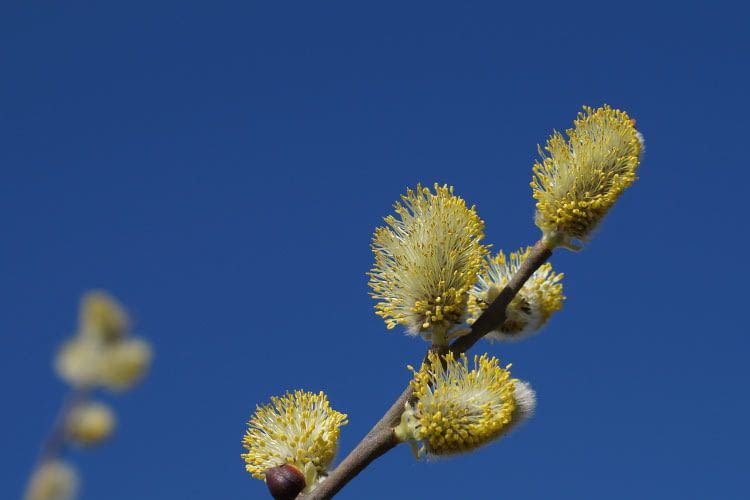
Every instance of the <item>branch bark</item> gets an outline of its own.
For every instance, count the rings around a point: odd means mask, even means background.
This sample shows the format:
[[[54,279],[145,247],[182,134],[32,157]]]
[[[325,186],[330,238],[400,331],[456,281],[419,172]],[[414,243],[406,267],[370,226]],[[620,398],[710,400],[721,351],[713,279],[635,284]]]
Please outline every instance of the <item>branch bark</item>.
[[[412,396],[412,387],[408,386],[362,440],[314,491],[306,495],[299,495],[296,500],[317,500],[330,499],[360,472],[376,459],[386,453],[399,443],[392,430],[399,422],[405,406]],[[505,320],[506,308],[532,274],[552,256],[552,251],[540,240],[535,245],[517,272],[497,297],[471,327],[471,332],[457,339],[449,348],[456,354],[465,352],[484,336]]]

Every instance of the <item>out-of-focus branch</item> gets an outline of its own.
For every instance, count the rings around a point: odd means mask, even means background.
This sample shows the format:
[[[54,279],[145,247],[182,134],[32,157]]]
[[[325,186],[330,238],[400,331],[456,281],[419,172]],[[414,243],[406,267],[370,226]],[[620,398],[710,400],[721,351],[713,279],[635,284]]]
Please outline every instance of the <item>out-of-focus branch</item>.
[[[398,442],[392,430],[399,422],[405,406],[412,396],[412,389],[409,385],[362,440],[314,491],[306,495],[297,496],[297,500],[321,500],[331,498],[369,464],[396,446]],[[448,349],[459,355],[468,350],[480,339],[504,321],[507,307],[523,285],[538,268],[547,261],[553,253],[541,240],[536,243],[518,271],[499,295],[482,314],[472,326],[470,332],[456,340]]]
[[[65,446],[65,441],[66,423],[71,411],[78,404],[86,400],[90,394],[90,389],[82,387],[78,387],[73,389],[66,395],[52,428],[42,445],[40,452],[38,461],[40,464],[59,457]]]

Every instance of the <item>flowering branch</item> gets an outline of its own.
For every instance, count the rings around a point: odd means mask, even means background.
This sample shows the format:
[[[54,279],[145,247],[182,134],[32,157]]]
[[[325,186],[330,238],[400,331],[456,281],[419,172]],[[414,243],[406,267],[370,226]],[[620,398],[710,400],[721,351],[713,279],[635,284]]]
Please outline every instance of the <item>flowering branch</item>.
[[[120,304],[104,292],[92,291],[83,296],[81,303],[78,332],[62,345],[55,358],[54,366],[57,374],[71,386],[49,433],[42,444],[37,462],[26,488],[24,500],[72,500],[77,498],[80,480],[77,469],[63,457],[70,446],[91,447],[106,441],[113,433],[116,423],[115,414],[108,406],[95,400],[95,391],[100,388],[120,392],[133,387],[145,374],[151,359],[151,346],[142,339],[130,337],[130,324],[128,316]]]
[[[503,341],[523,339],[541,329],[564,302],[562,276],[547,262],[556,246],[579,251],[616,200],[634,182],[643,150],[643,139],[628,114],[605,105],[597,109],[585,107],[564,137],[559,133],[552,134],[534,166],[531,185],[536,204],[535,224],[542,230],[542,237],[533,247],[490,255],[490,245],[484,244],[484,223],[474,208],[454,194],[452,186],[435,184],[434,191],[419,184],[394,204],[395,213],[384,218],[385,225],[375,229],[371,247],[376,260],[369,274],[370,296],[377,301],[374,312],[383,319],[388,329],[404,327],[408,335],[421,337],[432,344],[418,370],[408,365],[414,376],[402,394],[337,468],[329,470],[337,445],[339,427],[347,422],[346,415],[331,409],[323,391],[318,395],[296,391],[256,409],[243,440],[246,471],[265,482],[276,500],[314,500],[331,498],[368,465],[401,442],[410,444],[415,457],[454,455],[481,447],[507,434],[534,413],[537,396],[529,383],[512,377],[509,365],[502,367],[496,357],[485,354],[473,358],[473,367],[464,353],[483,337]]]
[[[331,498],[359,473],[375,460],[395,447],[399,442],[392,429],[398,424],[406,404],[412,396],[413,390],[410,384],[362,440],[316,489],[306,495],[297,496],[298,500],[321,500]],[[451,343],[449,350],[457,354],[464,353],[485,335],[505,321],[507,307],[531,275],[548,260],[553,253],[541,239],[532,248],[530,253],[514,276],[497,297],[471,327],[471,332]],[[436,350],[446,350],[448,349],[432,347]]]

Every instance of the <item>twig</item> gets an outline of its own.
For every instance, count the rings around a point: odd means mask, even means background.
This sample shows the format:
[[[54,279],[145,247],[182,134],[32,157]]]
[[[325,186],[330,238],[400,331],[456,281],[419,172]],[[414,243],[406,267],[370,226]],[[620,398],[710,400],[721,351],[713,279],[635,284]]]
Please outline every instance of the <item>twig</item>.
[[[476,342],[503,322],[505,318],[507,307],[525,283],[538,268],[548,260],[553,253],[540,239],[534,246],[516,273],[494,301],[487,308],[472,326],[470,333],[457,339],[451,346],[451,350],[456,354],[464,353],[473,346]]]
[[[398,442],[393,432],[393,428],[398,425],[406,403],[412,396],[412,389],[409,385],[363,439],[314,491],[306,495],[297,496],[297,500],[321,500],[331,498],[369,464],[396,446]],[[497,297],[471,327],[471,332],[455,341],[449,349],[456,354],[465,352],[484,336],[504,321],[507,307],[526,281],[553,253],[540,239],[535,245],[517,272]]]
[[[90,392],[89,388],[80,387],[73,389],[67,394],[57,415],[50,432],[47,436],[41,447],[38,462],[40,464],[58,457],[63,451],[65,444],[66,423],[71,410],[77,405],[88,398]]]

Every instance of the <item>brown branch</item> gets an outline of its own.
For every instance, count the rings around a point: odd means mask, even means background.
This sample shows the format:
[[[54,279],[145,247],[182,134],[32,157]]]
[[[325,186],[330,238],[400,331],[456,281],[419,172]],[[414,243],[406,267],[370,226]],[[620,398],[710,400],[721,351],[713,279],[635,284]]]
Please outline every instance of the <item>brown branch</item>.
[[[321,500],[331,498],[369,464],[396,446],[398,442],[393,432],[393,428],[398,425],[406,403],[412,397],[412,389],[409,385],[363,439],[314,491],[306,495],[299,496],[296,500]],[[459,338],[449,347],[456,354],[465,352],[484,336],[504,321],[507,307],[526,281],[551,256],[552,252],[540,239],[535,245],[517,272],[497,297],[471,327],[471,332]]]
[[[553,253],[540,239],[534,246],[516,273],[498,296],[481,315],[472,326],[470,333],[457,339],[451,346],[451,350],[456,354],[464,353],[485,335],[505,321],[506,308],[520,290],[524,284],[538,268],[548,260]]]
[[[39,464],[59,457],[65,448],[66,440],[66,426],[70,413],[76,406],[84,401],[88,398],[90,392],[89,388],[80,387],[72,389],[64,399],[61,407],[57,415],[50,431],[42,445],[38,460]]]

